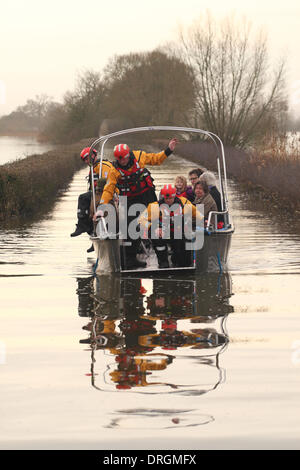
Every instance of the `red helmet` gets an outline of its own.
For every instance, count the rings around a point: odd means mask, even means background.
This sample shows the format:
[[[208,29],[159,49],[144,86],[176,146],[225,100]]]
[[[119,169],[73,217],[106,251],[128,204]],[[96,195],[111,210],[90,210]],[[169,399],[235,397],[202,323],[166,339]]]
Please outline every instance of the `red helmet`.
[[[161,195],[165,197],[174,197],[176,194],[176,188],[171,185],[172,184],[166,184],[161,190]]]
[[[129,156],[130,152],[130,149],[128,145],[126,144],[119,144],[114,147],[114,156],[119,159],[125,158]]]
[[[80,154],[81,159],[84,160],[89,156],[91,147],[87,147],[83,149]],[[92,150],[94,158],[97,157],[97,151],[94,149]]]
[[[162,323],[162,329],[175,329],[177,328],[177,324],[176,320],[170,319],[166,320],[165,319]]]
[[[129,389],[133,388],[129,385],[125,384],[118,384],[117,383],[116,388],[121,390],[122,389]]]

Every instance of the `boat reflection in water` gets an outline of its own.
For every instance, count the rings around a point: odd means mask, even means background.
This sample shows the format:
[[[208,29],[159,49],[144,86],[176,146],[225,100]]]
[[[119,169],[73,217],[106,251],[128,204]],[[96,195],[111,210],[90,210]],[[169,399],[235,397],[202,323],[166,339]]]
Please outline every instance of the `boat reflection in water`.
[[[196,278],[149,279],[110,277],[78,278],[79,315],[91,319],[83,328],[88,332],[88,338],[80,340],[80,343],[89,345],[91,356],[91,366],[90,373],[92,386],[103,391],[136,392],[156,394],[167,393],[189,395],[201,395],[214,389],[225,380],[225,371],[220,367],[219,358],[229,341],[226,329],[226,318],[234,309],[229,303],[231,292],[231,276],[227,273],[220,275],[208,275]]]

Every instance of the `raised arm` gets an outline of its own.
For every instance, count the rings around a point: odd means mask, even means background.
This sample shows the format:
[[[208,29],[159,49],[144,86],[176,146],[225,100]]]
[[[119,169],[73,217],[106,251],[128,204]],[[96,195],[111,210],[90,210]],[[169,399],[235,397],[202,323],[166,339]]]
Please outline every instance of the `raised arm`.
[[[141,165],[142,166],[150,165],[151,166],[157,165],[161,165],[166,158],[170,155],[171,155],[175,148],[178,142],[177,138],[173,138],[169,143],[167,148],[163,151],[158,153],[150,153],[134,151],[134,154],[138,161]]]

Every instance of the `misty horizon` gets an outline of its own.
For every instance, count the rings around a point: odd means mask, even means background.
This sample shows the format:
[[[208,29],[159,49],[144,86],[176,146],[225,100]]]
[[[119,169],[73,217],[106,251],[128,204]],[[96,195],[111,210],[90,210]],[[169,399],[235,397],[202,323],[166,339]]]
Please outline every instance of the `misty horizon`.
[[[95,0],[87,0],[84,5],[78,2],[54,2],[41,4],[35,0],[29,0],[25,3],[18,0],[12,4],[5,0],[1,6],[1,25],[2,45],[1,57],[2,69],[0,73],[0,116],[7,115],[37,95],[46,94],[56,102],[62,102],[64,94],[74,89],[78,74],[86,70],[102,71],[110,57],[134,52],[146,52],[178,39],[179,28],[189,28],[194,21],[204,16],[208,9],[216,20],[227,15],[251,21],[253,29],[262,29],[268,35],[270,56],[273,61],[282,56],[287,57],[287,88],[290,99],[290,107],[298,114],[300,110],[300,63],[298,59],[298,19],[300,15],[300,5],[294,0],[287,0],[284,4],[276,5],[271,0],[267,0],[256,6],[248,0],[242,3],[236,0],[228,0],[225,5],[221,0],[202,1],[190,0],[183,2],[166,0],[162,3],[155,0],[148,6],[133,0],[125,4],[119,0],[103,7]],[[14,24],[14,33],[11,35],[11,24]]]

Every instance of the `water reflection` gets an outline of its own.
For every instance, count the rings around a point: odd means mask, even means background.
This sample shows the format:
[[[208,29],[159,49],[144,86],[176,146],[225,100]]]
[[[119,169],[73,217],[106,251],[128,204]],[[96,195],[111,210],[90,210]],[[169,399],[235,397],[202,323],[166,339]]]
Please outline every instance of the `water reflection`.
[[[211,275],[186,279],[148,279],[109,277],[78,278],[78,314],[90,319],[82,328],[88,333],[88,337],[80,340],[80,344],[86,344],[90,353],[91,363],[89,374],[92,386],[99,390],[124,392],[130,391],[155,394],[168,393],[186,395],[201,395],[217,388],[225,379],[225,371],[220,367],[219,356],[225,349],[229,340],[226,328],[227,315],[234,310],[229,301],[231,294],[231,279],[229,274]]]
[[[139,429],[144,432],[146,428],[151,430],[193,427],[208,424],[214,421],[214,417],[211,415],[199,413],[198,410],[192,409],[183,410],[181,409],[149,409],[138,408],[134,409],[120,410],[116,413],[113,413],[109,423],[105,428],[116,428],[121,427],[124,429]]]

